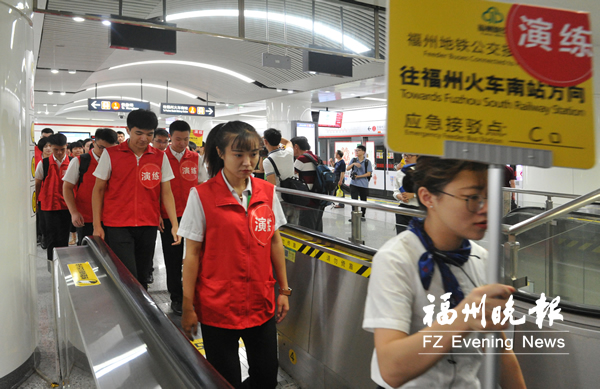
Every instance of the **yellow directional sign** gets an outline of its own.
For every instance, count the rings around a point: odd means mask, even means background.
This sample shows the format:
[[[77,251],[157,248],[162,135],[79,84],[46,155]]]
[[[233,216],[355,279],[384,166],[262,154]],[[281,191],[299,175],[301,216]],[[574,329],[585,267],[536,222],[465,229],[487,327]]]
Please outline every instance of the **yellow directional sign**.
[[[389,37],[388,74],[388,126],[387,141],[390,148],[396,151],[430,155],[444,155],[444,141],[454,141],[552,151],[554,166],[588,168],[594,166],[594,117],[591,69],[592,50],[589,14],[554,9],[477,0],[404,0],[389,2],[388,15]]]
[[[290,349],[289,352],[289,358],[291,363],[295,365],[297,362],[297,358],[296,354],[293,349]]]
[[[100,283],[96,275],[88,262],[83,263],[69,264],[68,267],[74,282],[75,286],[83,287],[86,286],[99,285]]]

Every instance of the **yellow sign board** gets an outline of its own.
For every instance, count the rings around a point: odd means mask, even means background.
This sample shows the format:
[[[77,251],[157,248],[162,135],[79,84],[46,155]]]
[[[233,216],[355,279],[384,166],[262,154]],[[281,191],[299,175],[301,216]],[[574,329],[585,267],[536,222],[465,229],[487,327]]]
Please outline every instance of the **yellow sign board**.
[[[99,285],[100,283],[96,275],[90,265],[88,261],[84,263],[69,264],[68,267],[75,285],[76,286],[84,287],[85,286]]]
[[[554,166],[588,168],[594,166],[594,117],[591,69],[591,34],[588,14],[547,8],[474,0],[429,0],[415,1],[404,0],[388,2],[389,49],[388,62],[388,146],[395,151],[444,156],[444,141],[451,141],[552,151]]]
[[[203,138],[203,130],[192,130],[190,134],[190,141],[194,142],[198,148],[202,146]]]

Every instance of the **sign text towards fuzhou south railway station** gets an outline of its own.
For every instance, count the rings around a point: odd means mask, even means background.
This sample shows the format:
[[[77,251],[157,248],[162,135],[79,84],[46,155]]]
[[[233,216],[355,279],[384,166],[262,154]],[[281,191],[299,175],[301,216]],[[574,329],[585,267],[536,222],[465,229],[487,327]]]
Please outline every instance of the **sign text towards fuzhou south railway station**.
[[[193,105],[179,104],[161,103],[161,114],[184,115],[198,116],[213,117],[215,116],[215,106],[203,106]]]

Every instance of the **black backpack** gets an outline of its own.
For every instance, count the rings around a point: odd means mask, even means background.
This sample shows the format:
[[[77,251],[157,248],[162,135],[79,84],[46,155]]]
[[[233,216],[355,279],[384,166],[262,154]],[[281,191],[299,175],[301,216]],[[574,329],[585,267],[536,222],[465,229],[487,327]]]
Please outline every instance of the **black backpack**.
[[[307,153],[303,154],[303,155],[310,159],[313,164],[315,165],[316,177],[315,181],[313,185],[313,192],[316,193],[330,195],[333,190],[337,187],[338,181],[337,181],[334,173],[323,162],[319,157],[317,161],[312,155]]]
[[[309,192],[308,186],[304,182],[294,175],[283,180],[281,178],[280,174],[276,165],[273,159],[269,156],[267,159],[271,162],[275,172],[280,181],[280,187],[290,189],[301,191]],[[307,197],[289,194],[285,193],[281,193],[282,198],[285,202],[301,206],[308,206],[311,199]]]
[[[48,174],[50,161],[50,157],[47,157],[42,160],[43,174],[44,177],[43,177],[42,181],[44,181]],[[67,160],[69,161],[71,160],[67,155]],[[89,167],[89,162],[88,165]],[[87,168],[86,169],[87,171]]]

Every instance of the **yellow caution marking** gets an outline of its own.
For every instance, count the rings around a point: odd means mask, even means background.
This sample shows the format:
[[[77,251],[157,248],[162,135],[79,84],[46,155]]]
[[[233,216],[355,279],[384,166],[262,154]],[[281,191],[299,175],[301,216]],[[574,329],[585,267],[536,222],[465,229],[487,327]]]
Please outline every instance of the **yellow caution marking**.
[[[291,363],[295,365],[297,362],[297,358],[295,353],[293,349],[290,349],[289,352],[289,358]]]
[[[577,246],[578,241],[571,241],[568,245],[567,243],[567,247],[570,248],[575,246],[576,244]]]
[[[565,238],[560,238],[559,237],[558,242],[559,245],[564,243],[566,240]]]
[[[37,209],[37,198],[35,190],[32,194],[32,207],[33,213],[36,213]]]
[[[578,248],[580,249],[578,250],[584,251],[593,244],[589,243],[586,243],[584,244]]]
[[[596,253],[600,253],[600,246],[599,246],[595,248],[592,252]]]
[[[204,347],[203,338],[197,338],[199,339],[192,340],[190,341],[199,352],[204,356],[206,356],[205,348]],[[239,340],[239,348],[243,348],[246,346],[241,338]]]
[[[84,263],[69,264],[68,267],[74,282],[75,286],[82,287],[87,286],[100,285],[100,282],[91,267],[88,261]]]
[[[301,244],[283,236],[282,240],[286,253],[286,259],[295,262],[295,254],[298,252],[315,258],[332,265],[351,272],[362,276],[366,278],[369,278],[371,270],[369,266],[364,265],[333,254],[324,252],[316,248]]]

